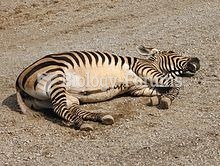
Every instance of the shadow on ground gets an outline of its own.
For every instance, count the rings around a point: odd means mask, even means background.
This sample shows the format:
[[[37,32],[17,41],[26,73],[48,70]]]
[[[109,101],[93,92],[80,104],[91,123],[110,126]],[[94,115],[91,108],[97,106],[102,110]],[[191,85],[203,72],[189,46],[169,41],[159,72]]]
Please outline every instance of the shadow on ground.
[[[41,111],[35,110],[33,110],[33,117],[38,118],[42,117],[46,120],[48,120],[54,123],[56,123],[62,126],[67,126],[63,124],[61,120],[53,111],[45,109],[46,110],[39,110]],[[22,114],[21,109],[19,107],[18,103],[16,99],[16,94],[12,94],[14,95],[11,95],[5,99],[2,103],[3,106],[7,106],[10,110],[15,112],[18,113]]]
[[[5,99],[2,103],[3,106],[8,106],[6,107],[10,108],[10,110],[21,113],[21,111],[18,105],[16,98],[16,94],[12,94],[14,95],[11,95]]]

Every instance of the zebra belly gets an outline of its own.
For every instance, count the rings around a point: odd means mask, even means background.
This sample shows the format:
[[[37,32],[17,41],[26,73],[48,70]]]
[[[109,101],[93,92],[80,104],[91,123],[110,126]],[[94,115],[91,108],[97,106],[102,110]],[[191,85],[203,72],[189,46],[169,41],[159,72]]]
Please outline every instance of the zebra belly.
[[[72,93],[87,94],[87,92],[92,93],[98,93],[103,92],[109,89],[114,89],[112,88],[117,87],[124,84],[128,86],[130,85],[128,84],[135,84],[143,82],[143,80],[139,77],[131,70],[126,65],[124,68],[120,68],[108,66],[104,66],[104,67],[91,68],[85,69],[71,70],[65,73],[67,82],[66,84],[67,90],[71,91]]]
[[[67,91],[72,95],[78,98],[81,103],[88,103],[104,101],[108,100],[122,93],[123,93],[122,90],[117,88],[126,83],[125,82],[118,82],[119,80],[123,80],[121,79],[116,77],[111,79],[110,77],[82,77],[78,75],[74,74],[74,79],[71,79],[71,82],[67,82]]]
[[[74,94],[74,96],[78,98],[81,104],[82,103],[91,103],[105,101],[113,98],[119,95],[120,94],[127,92],[125,91],[122,92],[122,91],[118,89],[108,89],[110,90],[95,93],[89,94]]]
[[[129,70],[118,70],[116,69],[112,70],[111,68],[111,72],[107,70],[109,72],[101,72],[93,71],[95,72],[90,71],[90,75],[84,73],[80,74],[79,72],[75,72],[69,73],[69,77],[67,80],[67,91],[71,94],[79,99],[81,103],[88,103],[104,101],[108,100],[121,94],[123,94],[127,92],[131,85],[135,85],[135,84],[143,82],[142,79],[137,76],[133,71]]]

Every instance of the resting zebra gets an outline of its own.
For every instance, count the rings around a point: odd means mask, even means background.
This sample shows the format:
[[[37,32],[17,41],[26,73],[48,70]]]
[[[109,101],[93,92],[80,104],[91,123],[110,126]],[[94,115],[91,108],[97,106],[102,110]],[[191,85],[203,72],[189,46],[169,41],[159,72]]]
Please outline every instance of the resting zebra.
[[[65,124],[81,130],[91,130],[94,128],[84,121],[93,121],[105,124],[114,124],[114,118],[110,115],[106,115],[99,113],[91,113],[80,108],[80,103],[87,103],[105,101],[121,94],[127,94],[133,96],[143,96],[150,97],[148,105],[158,105],[162,108],[169,108],[170,104],[178,94],[181,83],[180,78],[186,74],[193,74],[200,69],[199,58],[183,57],[172,51],[163,51],[153,48],[147,48],[143,46],[136,47],[141,55],[147,56],[144,58],[140,58],[124,56],[118,56],[108,53],[96,51],[74,51],[56,54],[47,55],[35,62],[25,69],[18,77],[16,82],[17,98],[18,103],[23,113],[29,113],[33,109],[46,109],[50,108],[64,120]]]

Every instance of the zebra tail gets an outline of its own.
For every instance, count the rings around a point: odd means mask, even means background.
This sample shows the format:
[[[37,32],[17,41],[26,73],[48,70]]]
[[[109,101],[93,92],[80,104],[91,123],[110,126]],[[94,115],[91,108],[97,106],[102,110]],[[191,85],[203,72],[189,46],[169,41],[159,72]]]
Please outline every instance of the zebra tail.
[[[21,110],[21,113],[26,114],[30,114],[32,111],[33,110],[29,108],[25,103],[21,95],[21,90],[18,90],[18,88],[16,93],[17,99],[17,101],[19,106]]]

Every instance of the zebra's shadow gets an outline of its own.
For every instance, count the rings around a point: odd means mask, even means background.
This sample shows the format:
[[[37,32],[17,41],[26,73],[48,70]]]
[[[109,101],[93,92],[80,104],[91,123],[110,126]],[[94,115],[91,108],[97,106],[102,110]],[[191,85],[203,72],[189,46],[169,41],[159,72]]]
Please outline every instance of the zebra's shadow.
[[[61,126],[65,126],[64,125],[61,120],[53,111],[49,110],[43,110],[39,111],[33,110],[33,113],[37,113],[35,114],[39,116],[36,118],[43,118],[47,120],[54,122],[52,123],[57,123],[61,125]],[[11,111],[22,114],[21,110],[16,99],[16,94],[13,94],[11,95],[4,100],[3,100],[2,104],[3,106],[7,106]]]
[[[21,112],[16,99],[16,94],[13,94],[11,95],[5,99],[2,103],[3,106],[7,106],[11,111],[13,111],[21,113]]]

